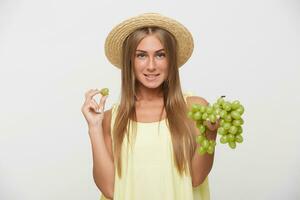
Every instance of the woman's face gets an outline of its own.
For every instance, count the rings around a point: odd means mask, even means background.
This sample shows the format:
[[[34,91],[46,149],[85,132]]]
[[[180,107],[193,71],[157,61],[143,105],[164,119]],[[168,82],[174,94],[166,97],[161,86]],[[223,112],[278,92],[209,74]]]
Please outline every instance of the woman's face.
[[[168,63],[165,51],[163,46],[159,40],[153,35],[149,35],[144,38],[138,45],[135,53],[134,60],[134,70],[136,78],[142,86],[149,88],[156,88],[160,86],[167,77],[168,73]]]

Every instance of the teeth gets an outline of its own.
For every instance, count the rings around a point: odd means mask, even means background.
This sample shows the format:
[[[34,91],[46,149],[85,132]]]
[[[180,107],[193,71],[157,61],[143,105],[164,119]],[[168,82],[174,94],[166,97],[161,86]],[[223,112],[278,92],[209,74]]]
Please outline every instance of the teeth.
[[[159,75],[146,75],[146,74],[144,75],[148,78],[146,79],[153,81],[151,80],[156,80],[156,77]]]

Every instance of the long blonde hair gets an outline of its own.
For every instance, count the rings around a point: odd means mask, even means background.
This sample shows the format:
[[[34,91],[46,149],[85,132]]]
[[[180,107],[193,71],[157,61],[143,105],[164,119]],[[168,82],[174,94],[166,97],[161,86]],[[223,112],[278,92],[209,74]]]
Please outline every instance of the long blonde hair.
[[[113,128],[114,148],[114,159],[117,166],[118,176],[122,177],[121,168],[121,147],[126,133],[127,135],[127,142],[131,143],[128,129],[132,128],[132,133],[136,135],[136,111],[135,106],[137,81],[135,77],[134,70],[133,61],[136,49],[140,41],[148,35],[153,34],[158,38],[164,47],[166,52],[166,57],[168,60],[169,73],[167,78],[161,86],[163,93],[164,106],[167,117],[166,121],[171,134],[175,164],[180,176],[183,172],[187,173],[187,166],[190,172],[191,170],[191,162],[196,146],[194,135],[193,135],[191,126],[192,122],[187,116],[188,109],[183,96],[180,83],[176,52],[176,41],[173,35],[167,31],[158,27],[146,27],[137,30],[128,36],[123,45],[122,65],[121,74],[121,97],[116,116]]]

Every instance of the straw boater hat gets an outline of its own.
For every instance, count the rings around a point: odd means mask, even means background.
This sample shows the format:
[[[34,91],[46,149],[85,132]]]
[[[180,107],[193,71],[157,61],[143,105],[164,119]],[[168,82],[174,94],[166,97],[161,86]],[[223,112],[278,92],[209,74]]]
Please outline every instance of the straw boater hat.
[[[127,37],[131,33],[137,29],[144,27],[151,26],[156,26],[164,29],[170,32],[176,38],[177,44],[177,51],[178,67],[181,67],[190,57],[193,51],[194,45],[192,36],[188,29],[183,25],[177,21],[173,19],[169,18],[157,13],[146,13],[130,18],[122,22],[113,28],[106,38],[105,45],[105,54],[109,61],[115,66],[121,69],[122,65],[122,47],[123,43]]]

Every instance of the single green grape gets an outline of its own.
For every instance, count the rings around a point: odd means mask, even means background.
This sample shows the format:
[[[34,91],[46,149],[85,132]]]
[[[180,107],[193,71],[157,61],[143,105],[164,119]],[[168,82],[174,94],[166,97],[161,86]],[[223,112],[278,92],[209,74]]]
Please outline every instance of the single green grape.
[[[217,101],[218,104],[221,105],[223,104],[225,100],[224,99],[223,97],[220,97]]]
[[[207,114],[211,114],[213,111],[213,107],[209,105],[206,110],[206,112]]]
[[[109,89],[107,88],[102,88],[100,91],[101,95],[103,96],[107,96],[109,93]]]
[[[202,141],[201,144],[203,147],[203,148],[207,149],[209,145],[209,141],[206,139]]]
[[[229,114],[232,114],[230,115],[233,119],[237,119],[236,120],[241,118],[241,116],[239,112],[237,111],[233,111]]]
[[[227,133],[227,131],[223,128],[225,127],[219,127],[218,130],[218,134],[222,135],[226,135]]]
[[[238,129],[237,127],[233,125],[233,127],[232,125],[228,131],[229,133],[233,134],[233,135],[237,133]]]
[[[203,125],[200,125],[198,129],[200,130],[198,131],[202,134],[205,133],[206,129],[207,128]]]
[[[207,148],[207,152],[210,154],[213,154],[214,150],[214,146],[211,146],[211,145]]]
[[[228,112],[229,111],[231,110],[231,103],[227,101],[225,101],[222,105],[223,109]]]
[[[206,112],[202,114],[202,120],[207,120],[209,116]]]
[[[205,154],[206,153],[206,149],[202,146],[200,146],[197,150],[197,152],[201,155]]]
[[[202,113],[206,112],[206,106],[202,105],[200,105],[200,112]]]
[[[215,147],[216,145],[216,141],[214,140],[210,140],[209,143],[211,146]]]
[[[222,127],[224,127],[225,130],[229,130],[231,126],[231,123],[227,122],[226,121]]]
[[[228,136],[227,135],[223,135],[220,139],[220,141],[223,145],[224,144],[228,142]]]
[[[196,140],[197,143],[199,144],[203,143],[201,142],[203,141],[207,138],[205,136],[201,135],[197,135]]]
[[[233,141],[228,143],[231,148],[234,149],[236,148],[236,143]]]
[[[235,141],[235,136],[233,134],[229,134],[227,135],[228,137],[229,142],[231,142]]]
[[[232,123],[234,126],[238,126],[242,125],[242,120],[240,119],[236,119],[238,120],[233,120]]]
[[[243,132],[243,128],[240,126],[236,127],[238,128],[237,134],[242,134]]]
[[[231,122],[232,120],[232,119],[231,115],[226,115],[224,118],[225,121],[227,122]]]
[[[240,117],[241,125],[245,124],[244,123],[244,120],[241,118]]]
[[[244,112],[244,108],[243,105],[239,105],[239,107],[235,110],[240,113],[241,116]]]
[[[213,106],[214,109],[220,109],[220,104],[216,103],[214,103]]]
[[[236,142],[241,143],[243,142],[243,137],[240,135],[236,135],[235,140]]]
[[[225,122],[224,118],[223,120],[222,118],[220,121],[220,126],[223,126]]]
[[[187,118],[193,119],[193,112],[191,111],[189,111],[187,116],[189,117]]]
[[[198,111],[199,107],[197,104],[193,104],[191,110],[191,111],[195,113],[196,112]]]
[[[236,101],[233,101],[231,105],[233,110],[235,110],[240,106],[240,102],[238,100],[234,100]]]
[[[216,115],[221,115],[219,114],[223,111],[222,110],[221,108],[216,108],[213,113]]]
[[[201,115],[200,111],[196,111],[193,115],[193,119],[196,120],[200,120],[201,119]]]
[[[228,113],[224,110],[221,110],[220,114],[219,114],[221,118],[223,118],[224,119],[227,114]]]
[[[214,114],[210,114],[209,116],[209,120],[211,123],[215,123],[217,119],[215,115]]]

